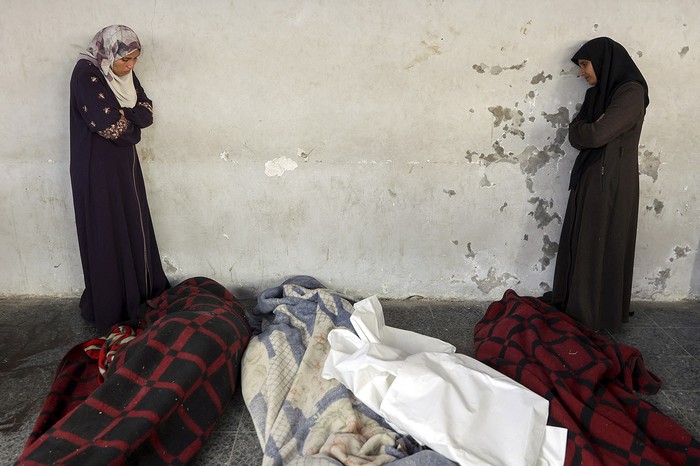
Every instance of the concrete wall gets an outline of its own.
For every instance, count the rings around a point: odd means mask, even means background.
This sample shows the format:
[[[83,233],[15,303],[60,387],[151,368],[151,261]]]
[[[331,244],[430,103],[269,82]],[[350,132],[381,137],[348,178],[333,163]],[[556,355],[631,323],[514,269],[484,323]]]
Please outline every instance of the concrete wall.
[[[551,287],[557,244],[566,204],[568,175],[576,154],[566,139],[567,125],[587,89],[569,58],[584,41],[605,34],[624,44],[648,80],[651,100],[639,150],[641,193],[634,299],[678,300],[700,296],[699,216],[697,171],[700,152],[696,135],[700,103],[700,28],[695,1],[411,1],[190,1],[122,0],[118,2],[4,0],[0,23],[0,126],[4,132],[0,146],[0,294],[76,294],[83,290],[69,182],[68,82],[77,55],[101,27],[115,23],[129,24],[140,36],[145,48],[136,70],[156,109],[156,120],[139,145],[154,222],[166,272],[173,282],[196,274],[212,277],[236,292],[256,292],[294,274],[311,274],[330,286],[353,295],[410,296],[474,299],[498,298],[507,287],[534,296]]]

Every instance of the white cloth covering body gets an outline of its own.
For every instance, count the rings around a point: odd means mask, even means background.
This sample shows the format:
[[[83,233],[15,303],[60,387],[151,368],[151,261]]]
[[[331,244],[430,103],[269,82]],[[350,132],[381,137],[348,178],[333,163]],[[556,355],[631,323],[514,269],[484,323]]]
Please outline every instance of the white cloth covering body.
[[[357,335],[345,329],[333,329],[328,336],[331,349],[323,370],[323,378],[339,380],[363,402],[380,415],[398,432],[410,435],[418,441],[461,465],[526,465],[551,466],[564,464],[567,429],[546,426],[548,415],[548,401],[499,372],[468,356],[455,353],[455,347],[441,340],[385,325],[381,306],[377,297],[373,296],[355,304],[351,320]]]

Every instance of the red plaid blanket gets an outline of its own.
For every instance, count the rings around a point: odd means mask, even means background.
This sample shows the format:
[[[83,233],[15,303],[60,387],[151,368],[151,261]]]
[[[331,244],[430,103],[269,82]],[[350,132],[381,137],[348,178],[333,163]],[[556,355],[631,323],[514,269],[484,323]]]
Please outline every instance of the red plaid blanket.
[[[98,360],[89,356],[81,344],[70,350],[63,360],[33,431],[17,464],[30,465],[60,464],[99,465],[133,463],[150,464],[185,464],[195,456],[209,436],[216,422],[232,396],[236,387],[240,359],[251,335],[240,304],[224,287],[212,280],[204,278],[191,278],[150,301],[138,327],[142,329],[136,338],[121,346],[116,352],[105,374],[104,384],[99,382]]]
[[[550,404],[549,424],[569,428],[566,464],[575,465],[621,464],[628,465],[700,465],[700,445],[684,428],[632,392],[652,394],[659,390],[662,382],[646,369],[640,352],[632,347],[616,343],[602,335],[591,332],[566,315],[534,298],[521,297],[509,289],[501,300],[491,304],[482,320],[475,327],[476,358],[505,374],[549,400]]]

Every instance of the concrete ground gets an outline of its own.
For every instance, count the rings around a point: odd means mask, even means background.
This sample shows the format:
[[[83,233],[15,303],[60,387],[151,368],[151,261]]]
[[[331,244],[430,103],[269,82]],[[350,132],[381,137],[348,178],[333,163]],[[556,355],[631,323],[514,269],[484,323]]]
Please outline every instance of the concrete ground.
[[[79,317],[76,298],[0,298],[0,464],[12,464],[20,454],[51,384],[57,365],[65,353],[74,345],[95,336],[94,329]],[[646,398],[690,431],[696,438],[700,437],[700,303],[682,302],[674,303],[634,302],[635,314],[621,332],[612,336],[615,340],[640,349],[648,368],[662,378],[664,384],[660,393]],[[473,355],[473,330],[489,303],[422,300],[411,299],[399,301],[382,301],[387,325],[404,328],[436,337],[454,344],[460,352]],[[196,459],[195,465],[260,465],[262,454],[253,424],[238,390],[207,444]],[[244,301],[244,306],[252,310],[254,301]]]

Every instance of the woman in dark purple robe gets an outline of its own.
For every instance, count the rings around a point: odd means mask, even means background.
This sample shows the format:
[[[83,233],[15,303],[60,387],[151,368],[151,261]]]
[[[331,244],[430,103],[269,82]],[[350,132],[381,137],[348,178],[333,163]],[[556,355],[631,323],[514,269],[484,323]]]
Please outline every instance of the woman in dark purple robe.
[[[81,317],[95,324],[98,331],[105,332],[116,323],[136,318],[140,304],[171,287],[163,271],[149,210],[136,145],[140,140],[141,130],[153,123],[152,105],[134,73],[133,68],[141,51],[140,40],[130,28],[119,24],[105,28],[96,34],[85,52],[81,53],[73,71],[70,84],[70,122],[71,150],[70,171],[78,239],[85,285],[80,302]]]

